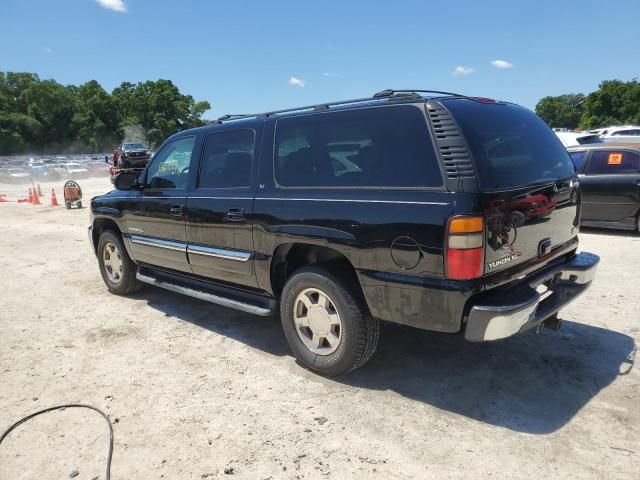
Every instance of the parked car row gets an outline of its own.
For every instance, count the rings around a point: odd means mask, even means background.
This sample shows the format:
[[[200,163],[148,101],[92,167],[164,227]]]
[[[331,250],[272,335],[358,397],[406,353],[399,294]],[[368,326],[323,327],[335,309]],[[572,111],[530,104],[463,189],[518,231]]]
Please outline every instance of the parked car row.
[[[109,164],[106,163],[103,156],[101,161],[99,158],[85,157],[72,161],[64,157],[48,158],[10,159],[0,160],[0,183],[17,183],[28,182],[32,180],[37,180],[41,181],[74,178],[84,178],[92,176],[105,176],[109,174]]]
[[[636,143],[640,143],[640,126],[630,125],[624,126],[615,126],[605,127],[588,131],[571,131],[565,128],[554,128],[554,131],[565,147],[570,147],[587,144],[612,142],[613,143],[621,143],[625,142]]]

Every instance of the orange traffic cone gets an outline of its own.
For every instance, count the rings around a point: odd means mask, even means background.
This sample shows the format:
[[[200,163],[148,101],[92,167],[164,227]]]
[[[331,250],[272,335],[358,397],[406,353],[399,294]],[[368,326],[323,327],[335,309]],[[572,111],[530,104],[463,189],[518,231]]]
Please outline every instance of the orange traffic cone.
[[[29,188],[28,195],[28,203],[32,203],[33,201],[33,195],[32,188]]]
[[[53,206],[59,206],[55,192],[56,191],[52,188],[51,198],[50,205]]]
[[[38,182],[37,187],[38,195],[41,196],[43,196],[43,194],[39,183]]]
[[[34,205],[40,205],[41,203],[38,195],[38,191],[34,188],[33,190],[32,203]]]

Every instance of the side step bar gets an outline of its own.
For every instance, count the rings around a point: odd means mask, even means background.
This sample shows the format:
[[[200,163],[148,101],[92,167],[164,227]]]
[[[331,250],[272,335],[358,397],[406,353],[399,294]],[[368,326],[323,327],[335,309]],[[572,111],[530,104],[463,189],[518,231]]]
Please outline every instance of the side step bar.
[[[261,316],[269,316],[274,312],[276,301],[268,297],[260,298],[262,296],[243,293],[230,294],[234,290],[228,287],[212,285],[204,285],[205,282],[199,281],[190,282],[182,279],[178,276],[163,272],[159,272],[146,268],[139,268],[136,274],[136,278],[141,282],[195,298],[222,306]],[[250,295],[257,297],[255,303],[259,303],[263,305],[259,305],[249,302],[244,298],[230,298],[233,297],[246,297]]]

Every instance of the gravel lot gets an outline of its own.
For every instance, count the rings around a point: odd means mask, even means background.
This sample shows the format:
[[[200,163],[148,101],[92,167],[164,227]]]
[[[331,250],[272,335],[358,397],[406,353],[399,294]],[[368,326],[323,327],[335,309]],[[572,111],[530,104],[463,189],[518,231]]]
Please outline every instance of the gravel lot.
[[[387,325],[377,354],[362,370],[336,380],[324,379],[298,366],[289,351],[277,319],[250,316],[149,287],[129,299],[108,294],[87,240],[88,211],[0,202],[0,430],[32,411],[61,403],[84,402],[106,410],[114,423],[115,439],[112,479],[124,479],[471,478],[637,478],[640,467],[640,375],[634,364],[636,345],[640,338],[640,297],[636,289],[640,276],[639,235],[586,229],[581,235],[582,249],[600,254],[602,261],[594,286],[560,315],[566,320],[561,332],[528,333],[495,344],[468,344],[458,337]],[[15,431],[0,448],[0,479],[62,479],[77,471],[76,479],[103,479],[108,437],[106,423],[93,411],[69,410],[38,417]],[[87,198],[110,189],[107,178],[80,181]],[[0,193],[25,196],[26,187],[0,185]],[[56,184],[59,201],[62,196],[61,183]],[[50,194],[51,184],[42,184],[43,190]]]

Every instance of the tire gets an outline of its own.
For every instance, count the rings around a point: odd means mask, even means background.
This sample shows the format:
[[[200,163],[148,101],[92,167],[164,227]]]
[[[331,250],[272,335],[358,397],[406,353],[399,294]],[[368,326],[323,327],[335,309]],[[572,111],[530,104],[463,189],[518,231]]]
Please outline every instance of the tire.
[[[66,209],[71,209],[71,205],[69,201],[65,201],[65,205]]]
[[[142,285],[136,278],[137,267],[128,254],[119,235],[110,230],[105,230],[101,235],[98,244],[97,252],[100,271],[103,279],[109,291],[112,293],[120,295],[127,295],[139,291]]]
[[[361,367],[371,358],[378,344],[380,329],[380,322],[369,315],[354,288],[346,282],[326,270],[316,267],[306,267],[296,271],[285,284],[281,298],[280,312],[283,329],[287,340],[296,358],[305,366],[323,375],[334,376],[347,373]],[[335,319],[337,313],[337,324]]]
[[[83,208],[82,206],[82,202],[80,201],[78,201],[77,204],[77,208],[81,209]]]

